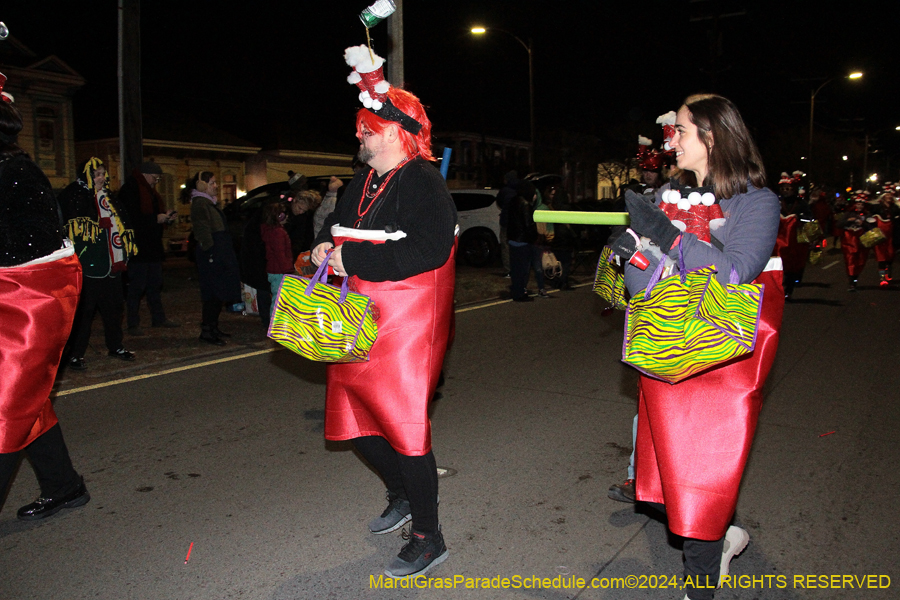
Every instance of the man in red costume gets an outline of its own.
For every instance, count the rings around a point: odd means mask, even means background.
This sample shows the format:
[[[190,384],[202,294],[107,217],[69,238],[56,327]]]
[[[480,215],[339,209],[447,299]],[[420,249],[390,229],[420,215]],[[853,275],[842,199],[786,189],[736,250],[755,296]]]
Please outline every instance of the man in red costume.
[[[337,208],[326,220],[313,246],[312,261],[317,265],[327,260],[337,275],[350,278],[350,288],[373,298],[379,333],[367,363],[328,364],[325,433],[328,440],[351,440],[362,456],[379,472],[387,488],[388,505],[383,513],[368,524],[372,534],[390,533],[412,520],[409,541],[384,572],[392,578],[420,576],[448,557],[438,520],[438,484],[436,464],[432,449],[428,404],[435,391],[450,336],[455,275],[455,234],[457,217],[453,201],[438,170],[431,165],[431,124],[419,100],[407,91],[395,88],[379,94],[376,86],[369,90],[378,107],[360,109],[356,121],[360,161],[370,166],[355,175]]]

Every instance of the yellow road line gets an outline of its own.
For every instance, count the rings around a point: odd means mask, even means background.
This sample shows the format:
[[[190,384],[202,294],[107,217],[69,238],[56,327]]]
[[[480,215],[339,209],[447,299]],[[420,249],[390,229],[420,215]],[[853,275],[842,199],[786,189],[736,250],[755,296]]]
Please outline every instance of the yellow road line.
[[[55,395],[58,397],[79,393],[125,383],[137,381],[203,367],[270,353],[280,350],[280,348],[272,348],[218,359],[179,367],[160,371],[87,386],[60,391]]]
[[[54,397],[60,397],[112,386],[161,376],[246,358],[257,356],[282,350],[282,348],[271,348],[203,362],[136,376],[65,390],[57,392]],[[456,314],[512,302],[510,298],[455,310]],[[576,285],[572,287],[581,287],[594,284],[589,283]]]

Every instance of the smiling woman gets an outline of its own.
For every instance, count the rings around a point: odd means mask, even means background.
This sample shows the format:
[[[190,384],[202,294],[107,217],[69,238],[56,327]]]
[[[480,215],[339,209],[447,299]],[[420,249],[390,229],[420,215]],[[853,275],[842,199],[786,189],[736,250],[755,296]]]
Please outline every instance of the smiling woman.
[[[729,561],[746,547],[750,537],[745,530],[729,525],[734,514],[740,482],[750,449],[761,404],[761,391],[775,356],[784,301],[780,262],[769,261],[779,224],[779,204],[776,195],[765,187],[762,162],[738,110],[728,99],[713,95],[689,96],[677,113],[675,138],[671,141],[681,172],[657,193],[655,205],[635,196],[626,196],[632,229],[650,241],[639,248],[652,262],[645,271],[626,264],[626,283],[632,296],[644,292],[656,267],[671,269],[679,255],[688,270],[714,265],[720,283],[765,283],[759,328],[753,353],[672,385],[642,373],[639,384],[639,409],[636,446],[636,497],[666,514],[670,531],[684,538],[685,573],[695,584],[687,588],[689,600],[710,600],[721,576],[728,575]],[[669,203],[664,211],[656,205],[672,195],[699,200],[676,209]],[[722,206],[711,221],[699,199],[708,192],[707,198]],[[673,223],[668,214],[679,215]],[[684,222],[694,223],[688,231]]]

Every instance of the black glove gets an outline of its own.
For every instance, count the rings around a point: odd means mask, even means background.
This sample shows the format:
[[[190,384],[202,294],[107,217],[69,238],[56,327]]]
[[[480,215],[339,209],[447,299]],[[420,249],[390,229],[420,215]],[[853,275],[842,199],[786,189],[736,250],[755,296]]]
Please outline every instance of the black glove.
[[[629,189],[625,194],[626,206],[630,216],[630,228],[640,235],[648,238],[659,246],[664,253],[668,253],[677,238],[681,233],[679,229],[673,225],[664,212],[657,206]]]
[[[638,250],[638,239],[631,229],[621,228],[625,230],[619,236],[614,239],[610,239],[609,246],[614,253],[628,262],[642,270],[646,269],[649,263],[645,257]]]
[[[613,253],[624,259],[627,262],[637,251],[637,242],[632,234],[630,234],[625,227],[617,237],[611,237],[609,241],[609,245]]]

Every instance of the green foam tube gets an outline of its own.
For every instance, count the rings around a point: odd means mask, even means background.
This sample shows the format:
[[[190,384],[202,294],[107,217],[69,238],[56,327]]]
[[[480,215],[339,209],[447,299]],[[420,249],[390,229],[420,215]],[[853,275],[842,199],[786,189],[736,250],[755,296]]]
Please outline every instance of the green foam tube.
[[[630,221],[628,212],[601,212],[567,211],[535,210],[533,216],[534,221],[544,223],[558,223],[592,225],[628,225]]]

